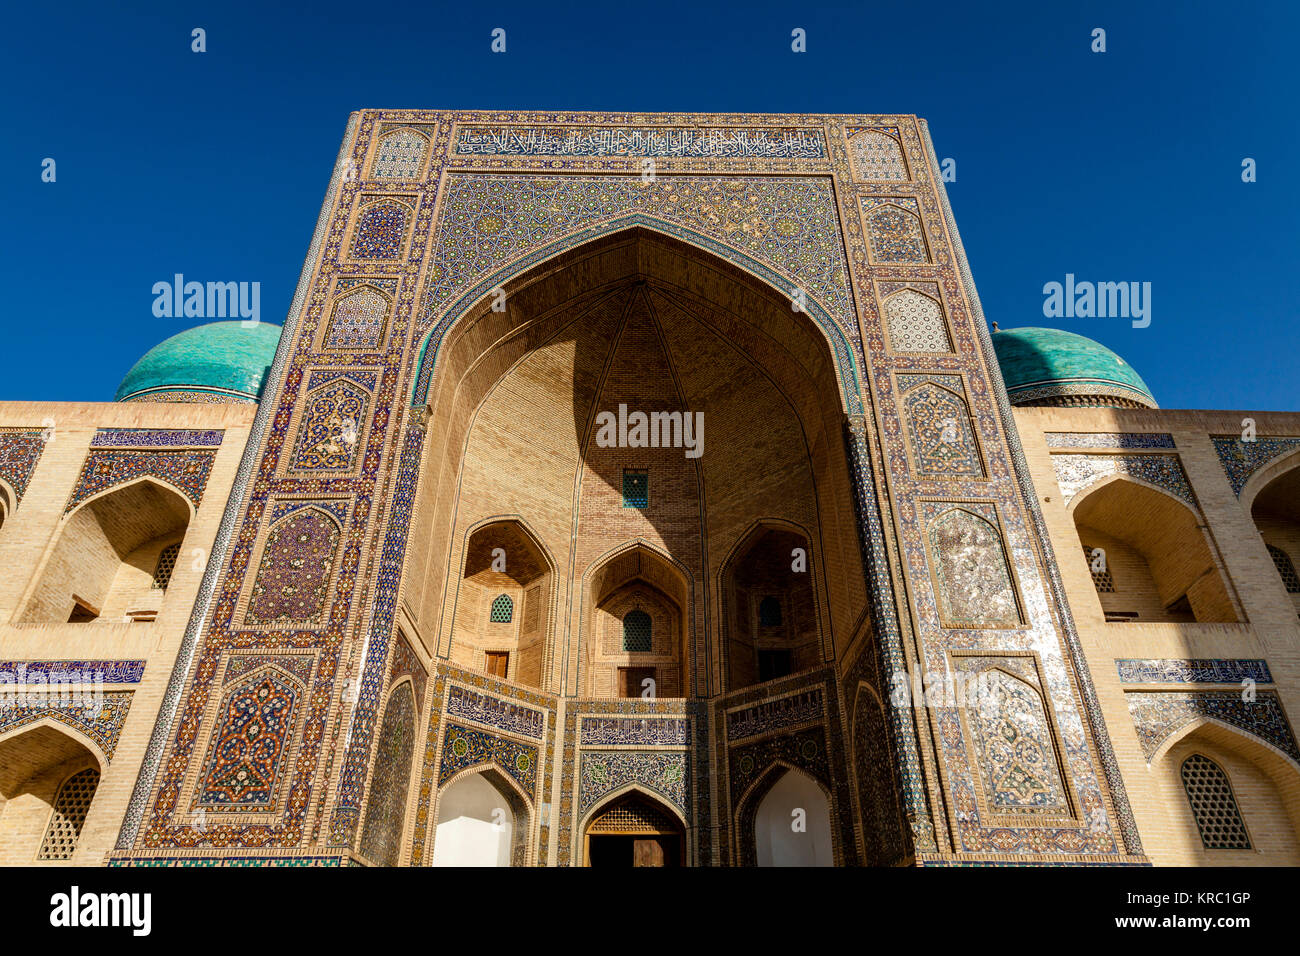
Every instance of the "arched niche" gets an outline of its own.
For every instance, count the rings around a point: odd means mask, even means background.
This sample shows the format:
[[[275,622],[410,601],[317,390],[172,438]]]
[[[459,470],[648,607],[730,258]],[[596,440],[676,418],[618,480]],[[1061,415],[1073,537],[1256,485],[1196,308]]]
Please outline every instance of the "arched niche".
[[[687,852],[685,828],[678,814],[665,804],[643,791],[635,788],[612,797],[589,815],[584,830],[584,861],[587,866],[598,868],[650,867],[676,867],[685,865]]]
[[[1166,829],[1168,838],[1149,847],[1153,863],[1160,865],[1213,866],[1254,865],[1300,866],[1300,765],[1260,739],[1214,719],[1200,718],[1182,727],[1161,744],[1149,762],[1161,823]],[[1229,799],[1235,807],[1249,840],[1249,848],[1207,846],[1184,770],[1188,758],[1198,755],[1208,760],[1223,773],[1225,786],[1208,796],[1216,811],[1225,812]]]
[[[1120,476],[1092,486],[1070,504],[1079,538],[1094,578],[1107,621],[1171,622],[1235,622],[1240,619],[1206,530],[1198,514],[1179,499],[1147,485]],[[1104,569],[1110,580],[1099,577]]]
[[[455,616],[449,655],[455,664],[540,689],[548,656],[554,576],[552,562],[532,533],[518,520],[498,520],[474,529],[465,547],[463,571],[455,593]]]
[[[524,865],[529,827],[528,805],[524,797],[509,783],[504,775],[491,768],[474,768],[455,777],[439,793],[432,863],[434,867],[503,867]]]
[[[818,583],[808,537],[794,528],[772,523],[760,523],[745,535],[723,569],[728,690],[735,690],[822,665],[823,661]]]
[[[664,556],[640,543],[611,555],[592,572],[588,584],[589,613],[586,621],[580,677],[583,696],[594,698],[634,697],[678,698],[688,696],[690,681],[685,627],[690,588],[681,570]]]
[[[740,840],[749,842],[744,862],[761,867],[829,867],[835,865],[830,798],[820,783],[804,771],[777,763],[754,784],[742,803]]]
[[[0,865],[46,865],[74,861],[104,765],[100,755],[80,739],[47,720],[15,731],[0,740]]]
[[[190,504],[181,494],[162,483],[147,477],[107,491],[85,502],[64,519],[56,533],[55,543],[40,569],[20,620],[24,622],[152,622],[160,608],[180,551],[180,547],[193,512]]]
[[[1251,516],[1269,554],[1270,562],[1276,571],[1294,609],[1300,615],[1300,454],[1289,458],[1289,466],[1266,480],[1253,495],[1249,503]]]

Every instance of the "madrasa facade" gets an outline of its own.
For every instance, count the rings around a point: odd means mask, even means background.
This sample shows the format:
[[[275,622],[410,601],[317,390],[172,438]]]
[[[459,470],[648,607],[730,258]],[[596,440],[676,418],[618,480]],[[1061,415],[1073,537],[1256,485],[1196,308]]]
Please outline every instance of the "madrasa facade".
[[[204,323],[163,340],[128,371],[112,403],[0,402],[0,864],[205,866],[1282,865],[1300,865],[1300,754],[1289,712],[1300,707],[1300,413],[1161,410],[1136,370],[1101,344],[1060,328],[991,328],[982,312],[924,120],[908,115],[518,113],[366,110],[351,115],[286,323]]]

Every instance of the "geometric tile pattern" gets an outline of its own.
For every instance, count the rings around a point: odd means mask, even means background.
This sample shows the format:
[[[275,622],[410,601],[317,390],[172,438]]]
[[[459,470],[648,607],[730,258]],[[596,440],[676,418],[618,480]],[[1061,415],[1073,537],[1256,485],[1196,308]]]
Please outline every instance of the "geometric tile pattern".
[[[930,259],[916,199],[904,197],[888,197],[880,198],[867,196],[860,200],[866,223],[866,234],[872,261],[876,263],[929,263]]]
[[[1259,683],[1272,683],[1273,679],[1266,661],[1258,659],[1117,659],[1115,663],[1121,681],[1127,683],[1239,683],[1247,680]]]
[[[380,134],[372,175],[376,179],[418,179],[430,142],[429,136],[411,127],[400,127]]]
[[[342,295],[335,301],[330,317],[323,345],[328,349],[378,349],[383,340],[388,313],[392,302],[368,283]],[[339,284],[340,290],[345,286],[342,280]]]
[[[951,353],[952,345],[937,296],[937,286],[930,284],[936,291],[929,295],[898,283],[881,283],[881,294],[886,296],[883,306],[890,347],[894,352],[916,352]],[[886,287],[901,287],[899,291],[887,293]]]
[[[1201,754],[1192,754],[1182,763],[1181,776],[1205,849],[1251,849],[1251,843],[1226,774],[1218,764]]]
[[[1273,459],[1300,448],[1300,438],[1293,437],[1259,438],[1247,443],[1236,436],[1212,436],[1212,441],[1235,494],[1239,496],[1251,475]]]
[[[20,501],[45,445],[42,431],[0,431],[0,478],[14,488],[17,497]]]
[[[871,128],[850,128],[846,130],[855,178],[861,181],[905,181],[909,179],[904,154],[898,139],[898,129],[893,127]]]
[[[1064,454],[1051,456],[1061,492],[1067,504],[1084,489],[1103,478],[1115,475],[1131,477],[1163,489],[1196,509],[1197,503],[1177,455],[1113,455]]]
[[[379,198],[363,206],[359,215],[349,257],[360,260],[392,260],[400,257],[413,214],[411,205],[388,198]]]
[[[1257,691],[1254,700],[1245,700],[1241,691],[1206,691],[1202,692],[1185,692],[1127,693],[1128,707],[1148,762],[1165,739],[1189,722],[1202,717],[1214,719],[1238,728],[1265,741],[1300,763],[1300,749],[1275,691]]]
[[[66,513],[88,498],[108,488],[145,476],[152,476],[164,481],[187,497],[197,507],[200,502],[216,454],[210,451],[106,451],[93,450],[88,454],[65,509]]]

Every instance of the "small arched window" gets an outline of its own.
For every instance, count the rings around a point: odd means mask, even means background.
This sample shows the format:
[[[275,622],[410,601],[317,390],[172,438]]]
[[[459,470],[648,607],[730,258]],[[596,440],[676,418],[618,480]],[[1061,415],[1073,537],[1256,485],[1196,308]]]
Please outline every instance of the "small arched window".
[[[489,619],[491,623],[510,623],[512,619],[514,602],[507,594],[501,594],[492,601]]]
[[[759,605],[759,625],[765,627],[773,627],[782,625],[782,612],[781,603],[778,597],[771,595],[763,597]]]
[[[1290,556],[1284,550],[1267,544],[1268,550],[1288,593],[1300,593],[1300,579]]]
[[[623,651],[628,652],[649,652],[652,648],[652,625],[650,616],[646,612],[639,610],[632,610],[626,614],[623,620]]]
[[[170,582],[179,555],[181,544],[178,542],[162,548],[153,576],[153,589],[166,590]]]
[[[88,768],[72,775],[63,783],[55,799],[51,816],[37,858],[43,861],[67,860],[72,858],[99,781],[100,775],[98,769]]]
[[[1202,754],[1192,754],[1183,762],[1181,770],[1182,781],[1205,849],[1251,849],[1251,843],[1238,807],[1227,775],[1217,763]]]

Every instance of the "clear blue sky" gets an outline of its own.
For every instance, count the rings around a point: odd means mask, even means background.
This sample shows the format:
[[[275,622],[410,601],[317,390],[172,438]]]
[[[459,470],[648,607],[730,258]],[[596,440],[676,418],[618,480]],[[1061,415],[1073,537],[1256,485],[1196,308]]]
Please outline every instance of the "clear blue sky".
[[[4,333],[0,354],[0,400],[109,400],[125,371],[152,345],[198,320],[154,318],[151,287],[178,272],[199,280],[260,281],[263,320],[283,323],[350,110],[371,107],[713,111],[906,112],[928,118],[939,155],[957,160],[957,181],[948,188],[987,315],[1005,327],[1052,324],[1096,338],[1131,361],[1164,407],[1299,410],[1300,310],[1295,277],[1300,241],[1300,177],[1296,112],[1300,4],[1206,3],[924,3],[607,3],[322,3],[287,10],[265,3],[17,4],[6,11],[0,79],[5,111],[2,149]],[[1136,330],[1125,319],[1044,319],[1042,286],[1070,272],[1083,280],[1152,282],[1152,325]],[[507,29],[507,54],[489,52],[493,27]],[[207,29],[207,53],[190,52],[193,27]],[[1107,53],[1090,52],[1092,28],[1107,30]],[[807,30],[807,53],[789,51],[794,27]],[[1258,182],[1241,182],[1242,158],[1257,160]],[[43,158],[57,161],[57,183],[41,183]]]

